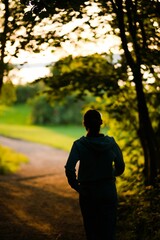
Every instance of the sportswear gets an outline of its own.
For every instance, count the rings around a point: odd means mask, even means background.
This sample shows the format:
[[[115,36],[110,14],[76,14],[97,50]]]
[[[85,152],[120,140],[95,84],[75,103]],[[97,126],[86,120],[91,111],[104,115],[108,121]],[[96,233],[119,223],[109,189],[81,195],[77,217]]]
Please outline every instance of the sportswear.
[[[76,140],[73,144],[65,167],[66,171],[66,175],[68,179],[68,181],[72,188],[79,192],[79,186],[86,184],[94,184],[103,181],[114,181],[116,176],[120,175],[124,172],[125,166],[121,150],[116,142],[113,137],[105,136],[102,134],[100,134],[96,137],[82,136],[81,138]],[[79,161],[78,174],[76,174],[76,166]]]

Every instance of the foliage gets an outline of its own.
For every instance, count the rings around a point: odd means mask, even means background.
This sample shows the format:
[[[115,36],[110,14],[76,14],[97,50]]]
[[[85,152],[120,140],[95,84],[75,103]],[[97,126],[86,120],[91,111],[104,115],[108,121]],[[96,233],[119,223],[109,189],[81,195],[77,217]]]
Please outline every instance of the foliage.
[[[44,96],[39,96],[41,97],[38,97],[31,101],[32,107],[31,120],[33,124],[45,124],[50,123],[51,120],[53,116],[53,109],[49,104]]]
[[[60,1],[53,0],[52,2],[49,0],[45,1],[33,0],[31,1],[21,0],[22,4],[23,3],[29,4],[30,3],[32,7],[31,10],[34,14],[39,15],[41,17],[46,17],[49,13],[53,14],[54,10],[56,13],[56,9],[66,9],[71,8],[75,10],[79,10],[80,5],[84,3],[86,1],[82,0],[78,1],[78,2],[74,0],[75,1],[68,1],[58,0]],[[42,11],[43,11],[47,10],[46,15],[44,12],[42,15]]]
[[[92,38],[98,39],[98,35],[95,30],[98,26],[95,22],[95,18],[102,26],[103,18],[105,22],[107,16],[108,24],[113,27],[109,29],[107,34],[106,30],[104,34],[106,37],[108,33],[118,36],[121,41],[120,47],[121,49],[121,61],[120,65],[121,73],[126,72],[129,70],[131,74],[132,80],[135,86],[136,93],[139,127],[138,134],[144,152],[145,162],[145,170],[146,184],[153,184],[157,175],[157,166],[159,162],[160,148],[155,132],[152,126],[152,121],[150,117],[144,91],[145,72],[147,72],[154,78],[154,82],[157,83],[159,79],[157,72],[157,68],[159,65],[158,51],[159,37],[159,11],[157,11],[159,4],[157,1],[153,0],[148,1],[146,5],[146,0],[136,1],[129,0],[125,1],[120,0],[108,1],[98,0],[95,5],[95,1],[89,1],[88,3],[82,2],[77,3],[75,12],[74,5],[75,1],[69,1],[61,5],[61,1],[57,2],[53,1],[49,8],[52,9],[52,13],[54,16],[57,8],[67,16],[65,18],[62,13],[61,18],[64,24],[74,19],[83,17],[85,24],[80,27],[79,35],[81,40],[81,32],[88,27],[92,30]],[[32,9],[33,15],[39,15],[39,17],[43,17],[43,12],[45,12],[45,16],[51,14],[51,10],[48,10],[48,1],[44,6],[44,1],[32,1],[33,8]],[[60,87],[65,87],[68,90],[75,90],[75,86],[80,85],[86,83],[81,81],[85,76],[82,71],[83,78],[79,78],[79,74],[75,73],[78,78],[76,83],[74,85],[70,75],[64,74],[64,81],[60,82]],[[59,38],[64,41],[69,39],[71,33],[65,34],[61,33]],[[55,80],[50,86],[57,89],[59,85]],[[93,89],[92,84],[89,80],[87,90],[91,84],[91,92]],[[92,6],[97,7],[95,11],[91,10]],[[123,81],[130,80],[127,76]],[[111,71],[113,76],[113,68],[110,66]],[[75,31],[77,34],[77,27],[75,27]],[[80,5],[84,5],[83,9]],[[77,82],[81,82],[78,85]],[[59,89],[63,91],[63,88]]]
[[[19,169],[21,164],[23,163],[27,163],[28,161],[27,157],[22,154],[18,153],[7,147],[1,146],[0,144],[0,174],[14,173],[15,172]]]
[[[151,239],[158,240],[160,236],[160,230],[159,232],[160,222],[160,217],[159,213],[160,209],[159,202],[160,197],[159,186],[153,188],[140,186],[142,187],[137,188],[135,193],[131,194],[129,190],[127,191],[123,191],[119,196],[118,216],[117,229],[117,239],[122,240],[137,240],[142,239],[149,240]]]
[[[11,63],[13,59],[19,57],[19,54],[23,53],[23,49],[31,52],[37,52],[40,48],[36,41],[39,41],[39,39],[42,39],[42,34],[38,35],[36,33],[36,26],[41,21],[40,19],[35,22],[29,21],[24,17],[24,13],[26,10],[26,5],[18,0],[6,0],[0,2],[0,58],[0,91],[4,82],[9,79],[9,72],[12,68],[22,67],[20,66],[16,66]],[[26,59],[24,59],[22,65],[25,63]],[[31,17],[30,20],[34,18]]]
[[[17,98],[16,97],[16,93],[15,88],[11,81],[8,81],[4,83],[2,87],[0,99],[0,104],[11,105],[15,102]]]
[[[114,137],[120,146],[122,150],[126,166],[125,172],[121,178],[120,185],[123,192],[125,185],[127,189],[132,189],[133,194],[139,185],[140,186],[144,181],[144,173],[143,175],[144,166],[143,151],[138,135],[138,119],[136,99],[134,87],[128,83],[124,86],[120,86],[120,90],[116,95],[106,95],[105,93],[103,97],[97,97],[94,102],[88,104],[88,107],[98,109],[101,111],[104,120],[104,124],[108,129],[107,134]]]
[[[16,98],[17,96],[16,104],[20,104],[27,103],[27,101],[31,98],[36,97],[34,96],[38,95],[39,92],[41,88],[40,86],[36,84],[37,85],[30,84],[27,84],[23,85],[17,85],[15,86],[16,92]]]
[[[154,188],[148,188],[144,189],[144,191],[139,194],[139,197],[141,201],[139,201],[139,205],[135,211],[135,217],[136,215],[135,221],[136,229],[136,233],[139,237],[139,238],[148,240],[151,239],[155,240],[159,239],[160,233],[159,229],[160,227],[160,217],[158,213],[159,213],[159,198],[160,200],[159,184]]]
[[[74,97],[66,97],[64,101],[64,99],[59,102],[60,101],[55,101],[51,103],[45,95],[43,95],[31,100],[30,103],[32,107],[31,120],[33,124],[60,124],[81,124],[82,118],[82,116],[80,110],[83,106],[84,105],[84,101],[75,101]]]
[[[74,93],[74,95],[79,95],[77,96],[82,98],[90,92],[96,95],[102,95],[108,91],[115,93],[119,88],[117,80],[117,74],[116,69],[114,65],[111,61],[111,55],[105,56],[101,56],[96,54],[84,57],[81,56],[73,58],[71,55],[58,61],[51,67],[51,72],[50,76],[39,80],[43,80],[49,89],[46,90],[50,95],[58,98],[58,99],[67,95],[70,93]],[[106,74],[107,71],[107,76]]]
[[[77,1],[73,0],[62,2],[64,1],[51,1],[35,0],[31,2],[31,7],[27,14],[32,16],[34,20],[37,16],[42,19],[48,16],[56,16],[59,12],[59,17],[58,22],[65,24],[74,20],[83,18],[84,20],[80,27],[76,26],[73,30],[79,36],[79,40],[83,39],[82,35],[81,33],[89,27],[91,30],[91,34],[95,39],[104,38],[103,34],[97,33],[98,25],[106,27],[109,25],[113,28],[108,28],[108,32],[103,30],[105,37],[107,34],[116,35],[122,39],[122,45],[120,46],[124,51],[122,55],[127,51],[127,58],[130,57],[128,64],[135,64],[139,61],[146,66],[148,71],[156,74],[155,67],[159,65],[159,59],[158,57],[159,53],[158,49],[159,39],[159,12],[158,10],[160,5],[157,0],[149,0],[146,5],[146,0],[134,1],[130,0],[126,1],[113,0],[106,1],[102,0],[94,1],[83,1],[85,0]],[[59,36],[59,41],[68,41],[69,39],[73,40],[70,35],[70,31],[66,31]],[[56,40],[58,32],[55,29],[54,33]],[[22,0],[27,5],[28,1]],[[123,30],[124,32],[121,31],[123,26],[126,26]],[[87,37],[84,37],[87,42]],[[128,47],[125,45],[128,44]],[[139,56],[136,54],[139,53]]]
[[[157,139],[160,139],[160,94],[159,83],[157,82],[150,82],[152,83],[145,84],[145,93],[148,106],[149,110],[153,125],[154,130],[157,136]]]
[[[139,171],[142,172],[141,165],[143,162],[141,158],[143,154],[142,149],[140,152],[141,145],[138,139],[138,118],[137,111],[136,94],[134,88],[131,81],[130,82],[118,81],[118,69],[117,69],[114,80],[116,84],[119,83],[119,88],[112,90],[111,86],[107,93],[107,95],[102,86],[97,90],[99,82],[98,80],[100,75],[105,75],[105,68],[98,68],[96,64],[93,68],[92,63],[100,61],[101,57],[96,55],[96,61],[93,56],[85,57],[78,57],[73,59],[69,57],[56,63],[53,67],[52,71],[53,75],[50,79],[45,80],[46,83],[53,87],[53,91],[52,94],[56,93],[60,97],[61,97],[70,93],[74,90],[74,92],[79,89],[81,94],[86,91],[86,81],[84,79],[92,79],[90,75],[90,71],[95,71],[93,75],[97,81],[94,80],[95,88],[90,88],[91,84],[88,84],[88,90],[92,91],[96,95],[100,95],[104,94],[103,99],[99,98],[99,106],[95,105],[95,101],[92,105],[93,108],[97,107],[109,113],[110,122],[114,122],[115,125],[112,132],[114,136],[118,133],[122,132],[120,136],[116,136],[120,142],[122,138],[123,142],[122,148],[126,150],[128,157],[133,164],[141,167],[138,167]],[[68,85],[64,86],[64,80],[67,72],[68,78],[65,80],[71,83],[70,76],[72,77],[73,86]],[[75,74],[76,70],[79,72],[79,79],[82,79],[81,84],[77,83],[77,75]],[[83,67],[90,70],[87,73],[84,78],[83,72]],[[53,85],[57,83],[58,84],[54,90]],[[105,62],[105,57],[101,59]],[[91,64],[92,68],[88,69]],[[123,73],[123,80],[125,76]],[[157,123],[159,122],[157,117]],[[114,130],[116,125],[116,131]],[[105,80],[103,84],[105,85]],[[99,89],[99,94],[97,93]],[[137,172],[137,168],[135,167],[135,168]],[[154,117],[151,118],[154,119]]]
[[[130,176],[133,170],[136,174],[138,170],[141,174],[140,180],[143,178],[143,169],[142,167],[144,163],[142,157],[144,153],[142,147],[139,137],[139,120],[137,104],[137,98],[135,88],[135,86],[131,80],[125,81],[126,79],[130,79],[130,73],[129,68],[127,72],[128,73],[122,72],[121,58],[112,68],[112,62],[108,64],[107,60],[112,60],[112,56],[103,56],[96,54],[84,57],[76,57],[74,58],[70,56],[60,60],[51,67],[51,76],[43,79],[49,89],[47,90],[52,97],[60,99],[70,94],[76,95],[83,98],[83,95],[91,93],[98,97],[92,101],[95,101],[89,105],[92,107],[100,109],[104,112],[108,113],[110,121],[109,123],[111,134],[116,137],[121,144],[122,149],[124,150],[126,159],[130,161],[134,169],[131,168],[128,175]],[[159,97],[158,93],[159,91],[156,84],[152,84],[145,82],[145,93],[150,114],[151,119],[154,124],[158,139],[160,112],[155,110],[159,109]],[[151,101],[151,96],[153,96]]]

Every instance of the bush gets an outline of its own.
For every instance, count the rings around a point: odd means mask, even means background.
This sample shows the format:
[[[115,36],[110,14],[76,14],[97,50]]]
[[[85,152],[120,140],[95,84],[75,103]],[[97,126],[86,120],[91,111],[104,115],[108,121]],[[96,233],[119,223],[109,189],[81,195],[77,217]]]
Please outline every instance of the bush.
[[[30,99],[35,97],[38,93],[41,87],[39,84],[33,84],[35,85],[27,84],[25,85],[17,85],[16,88],[16,94],[17,98],[16,103],[25,103]]]
[[[29,102],[32,106],[31,120],[33,124],[77,124],[77,125],[82,123],[82,119],[81,110],[84,104],[84,101],[80,101],[80,100],[75,102],[73,97],[67,97],[63,103],[55,102],[52,104],[48,102],[46,97],[44,95],[42,96],[37,97],[33,100]]]
[[[11,81],[8,81],[4,83],[2,87],[0,99],[0,104],[7,105],[9,106],[13,104],[16,100],[16,92],[15,87],[12,83]]]
[[[28,162],[28,158],[22,154],[18,153],[7,147],[4,147],[0,145],[0,174],[14,173],[15,172],[19,169],[21,163],[26,163]]]
[[[34,124],[47,124],[52,123],[53,111],[53,107],[48,103],[46,98],[44,97],[46,96],[38,96],[40,97],[36,97],[34,100],[30,101],[30,105],[31,104],[33,108],[32,107],[31,118],[31,122]]]

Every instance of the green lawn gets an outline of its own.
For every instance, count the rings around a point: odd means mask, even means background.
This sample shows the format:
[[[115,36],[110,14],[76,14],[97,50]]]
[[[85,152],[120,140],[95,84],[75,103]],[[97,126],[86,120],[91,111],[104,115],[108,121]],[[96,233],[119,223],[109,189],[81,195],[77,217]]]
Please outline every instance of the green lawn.
[[[0,134],[6,136],[27,140],[40,143],[49,145],[58,148],[66,150],[69,150],[74,140],[79,137],[85,134],[83,127],[77,126],[59,126],[47,127],[37,126],[29,125],[31,126],[23,125],[25,126],[20,125],[10,124],[0,124]]]
[[[70,125],[60,126],[54,125],[56,126],[39,126],[31,125],[29,119],[30,121],[30,113],[31,109],[30,106],[26,105],[4,106],[0,105],[0,134],[5,136],[22,139],[49,145],[62,149],[67,150],[69,150],[72,144],[75,139],[80,137],[85,134],[85,129],[81,126],[72,126]]]
[[[25,104],[21,105],[16,105],[10,106],[0,105],[0,125],[1,123],[10,124],[25,125],[30,124],[30,117],[31,107],[29,105]]]
[[[36,126],[30,124],[30,114],[31,110],[30,106],[26,105],[22,105],[8,106],[0,105],[0,135],[27,140],[29,141],[36,142],[48,145],[69,151],[74,140],[85,134],[85,129],[81,126],[68,126],[70,125],[62,126]],[[0,174],[4,174],[17,171],[22,162],[27,162],[27,158],[22,154],[20,154],[11,149],[0,145]]]

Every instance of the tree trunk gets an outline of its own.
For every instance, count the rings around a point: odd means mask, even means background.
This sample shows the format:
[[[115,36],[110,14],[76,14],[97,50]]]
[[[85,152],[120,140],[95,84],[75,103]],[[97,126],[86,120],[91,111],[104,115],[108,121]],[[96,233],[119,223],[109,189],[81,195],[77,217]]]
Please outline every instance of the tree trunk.
[[[1,39],[0,57],[0,93],[2,88],[3,82],[4,73],[5,67],[4,61],[5,53],[6,41],[8,29],[8,25],[9,11],[9,0],[5,0],[4,2],[5,6],[5,15],[3,34],[0,36],[2,36]]]
[[[160,155],[158,145],[154,131],[151,122],[143,89],[141,70],[141,62],[140,47],[137,40],[136,34],[137,28],[132,15],[131,10],[133,11],[132,4],[132,0],[126,0],[125,2],[127,11],[127,15],[129,26],[128,31],[132,40],[135,59],[131,54],[128,47],[128,41],[126,33],[125,16],[124,18],[123,4],[122,0],[116,0],[115,2],[111,0],[115,13],[116,11],[117,19],[120,31],[120,36],[122,44],[126,58],[127,63],[130,67],[133,74],[137,97],[138,110],[139,120],[139,132],[138,132],[141,143],[144,153],[144,159],[145,165],[144,169],[145,179],[145,185],[154,185],[157,175],[157,171],[158,163]]]
[[[158,143],[151,122],[146,102],[145,95],[143,90],[142,79],[141,73],[136,71],[132,74],[134,74],[135,84],[137,96],[138,111],[139,117],[139,132],[138,132],[143,149],[144,153],[145,164],[144,168],[145,182],[146,185],[154,185],[156,180],[159,157],[160,155],[157,153],[159,152],[158,147]]]

